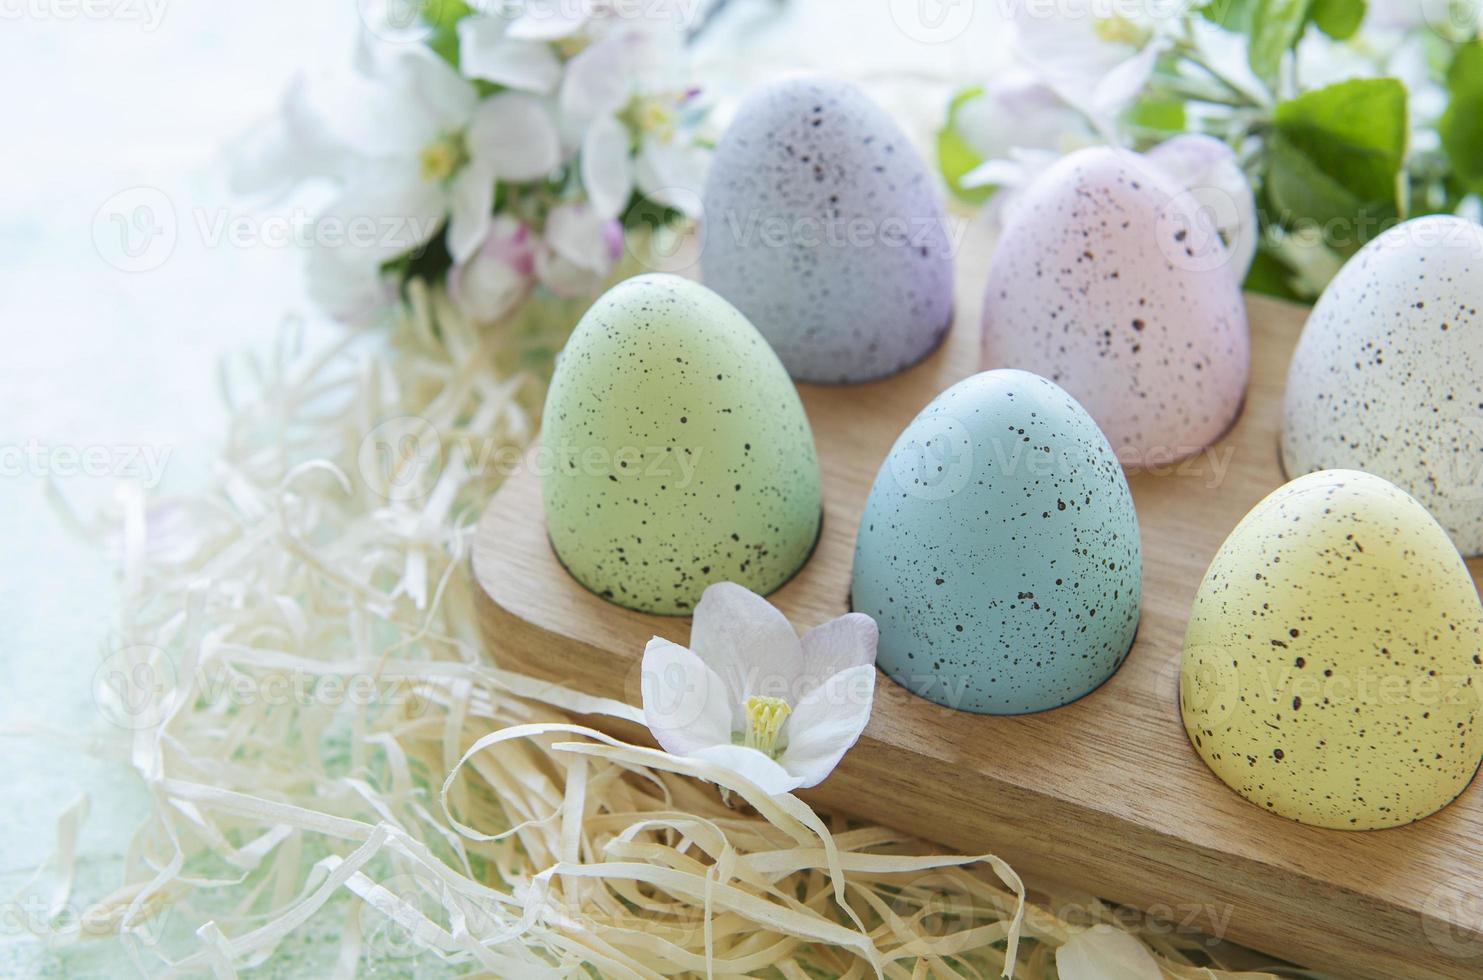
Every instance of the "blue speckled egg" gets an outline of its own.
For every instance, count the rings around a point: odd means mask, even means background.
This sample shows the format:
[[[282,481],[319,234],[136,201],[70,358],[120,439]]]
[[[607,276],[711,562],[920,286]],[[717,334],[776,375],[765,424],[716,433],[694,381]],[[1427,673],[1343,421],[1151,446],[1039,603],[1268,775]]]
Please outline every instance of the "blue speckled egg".
[[[1140,615],[1142,560],[1137,516],[1123,471],[1108,441],[1079,403],[1050,380],[1019,370],[993,370],[972,376],[943,392],[917,416],[893,445],[867,499],[857,540],[852,591],[853,608],[877,619],[880,631],[877,663],[886,674],[922,697],[953,708],[988,714],[1019,714],[1062,706],[1092,691],[1114,673],[1132,646]]]
[[[826,383],[862,382],[893,374],[921,360],[939,345],[952,320],[953,273],[945,213],[927,167],[889,115],[854,87],[826,77],[791,78],[758,90],[745,101],[715,152],[705,188],[702,263],[704,282],[743,312],[772,345],[795,380]]]

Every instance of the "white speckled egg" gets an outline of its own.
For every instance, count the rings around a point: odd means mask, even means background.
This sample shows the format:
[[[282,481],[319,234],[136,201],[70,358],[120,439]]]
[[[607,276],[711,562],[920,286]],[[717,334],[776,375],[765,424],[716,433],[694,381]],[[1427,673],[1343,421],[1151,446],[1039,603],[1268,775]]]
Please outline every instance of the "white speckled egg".
[[[1356,471],[1328,469],[1293,480],[1264,499],[1239,523],[1218,551],[1198,591],[1187,629],[1179,693],[1185,727],[1197,751],[1220,778],[1248,800],[1284,817],[1327,828],[1376,829],[1416,821],[1442,808],[1465,789],[1483,759],[1483,745],[1476,731],[1483,674],[1483,607],[1468,571],[1442,529],[1412,497],[1379,477]]]
[[[1483,227],[1457,216],[1429,216],[1408,221],[1386,231],[1362,248],[1329,284],[1307,321],[1290,367],[1285,402],[1282,448],[1284,466],[1291,477],[1324,468],[1351,467],[1386,477],[1416,497],[1444,527],[1464,556],[1483,555]]]
[[[617,604],[647,612],[688,614],[708,584],[733,580],[762,595],[775,590],[800,569],[814,548],[821,522],[820,473],[811,430],[794,387],[771,349],[740,313],[704,286],[672,275],[644,275],[616,284],[587,311],[562,353],[547,396],[539,454],[547,530],[558,558],[579,582]]]
[[[988,714],[1017,714],[1055,708],[1087,694],[1111,676],[1130,650],[1139,623],[1142,563],[1138,523],[1126,478],[1105,437],[1078,403],[1055,384],[1025,371],[1001,370],[977,374],[944,391],[915,418],[894,444],[869,494],[857,538],[852,591],[853,608],[875,618],[880,629],[877,662],[883,671],[914,693],[949,707]]]
[[[983,314],[983,366],[1031,370],[1061,385],[1083,405],[1107,435],[1123,464],[1132,468],[1159,465],[1193,454],[1218,439],[1237,418],[1244,398],[1249,364],[1249,338],[1244,302],[1223,246],[1202,224],[1195,200],[1157,166],[1129,151],[1094,146],[1065,156],[1024,190],[1011,209],[990,268]]]
[[[716,149],[705,187],[702,262],[704,281],[743,312],[769,341],[795,380],[827,383],[868,381],[898,372],[934,351],[950,326],[953,300],[953,269],[945,214],[929,171],[906,137],[885,112],[853,86],[827,77],[807,76],[776,82],[749,95]]]

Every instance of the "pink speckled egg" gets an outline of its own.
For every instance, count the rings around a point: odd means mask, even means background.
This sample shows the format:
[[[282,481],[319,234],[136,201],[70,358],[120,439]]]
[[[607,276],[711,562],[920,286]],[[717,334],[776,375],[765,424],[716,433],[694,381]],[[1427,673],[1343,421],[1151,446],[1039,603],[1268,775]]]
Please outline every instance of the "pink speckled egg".
[[[1243,298],[1228,252],[1195,198],[1155,164],[1130,151],[1094,146],[1066,156],[1021,193],[1010,210],[989,273],[983,315],[983,367],[1017,368],[1037,373],[1059,384],[1083,405],[1105,433],[1122,463],[1131,468],[1151,467],[1192,455],[1217,440],[1237,419],[1244,397],[1249,365],[1249,334]]]

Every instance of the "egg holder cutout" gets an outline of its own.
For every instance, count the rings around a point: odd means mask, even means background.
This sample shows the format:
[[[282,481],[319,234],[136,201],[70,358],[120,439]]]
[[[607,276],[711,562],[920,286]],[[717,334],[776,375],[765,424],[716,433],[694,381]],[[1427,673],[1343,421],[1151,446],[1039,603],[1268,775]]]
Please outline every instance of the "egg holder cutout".
[[[1036,714],[1002,717],[951,710],[880,678],[870,725],[833,775],[801,796],[812,803],[912,832],[965,854],[995,852],[1026,874],[1081,882],[1105,898],[1147,910],[1175,910],[1182,924],[1349,978],[1469,977],[1483,948],[1483,908],[1476,887],[1483,878],[1483,794],[1476,780],[1455,802],[1425,820],[1391,830],[1344,832],[1306,826],[1264,811],[1226,788],[1202,761],[1183,729],[1178,706],[1179,669],[1188,616],[1200,581],[1229,532],[1261,499],[1284,483],[1277,448],[1288,363],[1308,310],[1255,295],[1246,297],[1251,326],[1252,371],[1246,406],[1233,429],[1202,454],[1127,477],[1140,522],[1144,567],[1141,623],[1128,659],[1102,686],[1067,706]],[[491,499],[472,551],[482,630],[501,667],[637,705],[642,649],[651,635],[686,642],[689,620],[623,610],[581,587],[558,563],[547,540],[536,466],[516,471]],[[991,241],[975,228],[957,255],[956,321],[941,349],[908,371],[865,387],[798,386],[819,449],[825,518],[815,554],[795,577],[769,597],[801,630],[842,614],[848,607],[856,534],[869,490],[890,447],[910,421],[943,390],[979,371],[979,321]],[[589,716],[582,720],[646,745],[648,734],[634,724]],[[1483,560],[1466,564],[1475,582],[1483,581]]]

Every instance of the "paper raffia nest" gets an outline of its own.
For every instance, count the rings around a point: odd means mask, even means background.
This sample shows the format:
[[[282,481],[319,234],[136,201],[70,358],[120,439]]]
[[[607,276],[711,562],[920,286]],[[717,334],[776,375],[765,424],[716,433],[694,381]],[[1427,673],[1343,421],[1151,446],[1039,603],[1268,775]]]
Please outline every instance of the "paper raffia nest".
[[[537,299],[513,324],[472,325],[436,293],[415,282],[390,333],[348,335],[329,352],[306,358],[291,325],[270,360],[243,362],[225,386],[233,418],[214,486],[187,499],[127,502],[118,525],[125,597],[120,634],[107,651],[125,677],[159,680],[100,708],[152,796],[154,812],[133,840],[123,885],[84,916],[92,930],[58,925],[45,936],[59,947],[105,932],[150,973],[216,973],[287,963],[319,975],[425,973],[431,966],[504,977],[709,975],[1051,977],[1061,948],[1061,977],[1224,977],[1203,966],[1236,954],[1195,933],[1115,918],[1140,934],[1099,927],[1117,912],[1093,899],[1063,898],[1057,914],[1031,901],[1014,870],[993,856],[944,855],[905,834],[821,815],[792,796],[771,799],[732,775],[573,725],[570,712],[637,718],[635,709],[498,670],[501,650],[483,648],[476,631],[468,550],[476,518],[516,450],[532,438],[551,355],[581,308]],[[42,869],[66,904],[81,808],[62,816],[57,855]],[[434,453],[407,470],[407,433]]]

